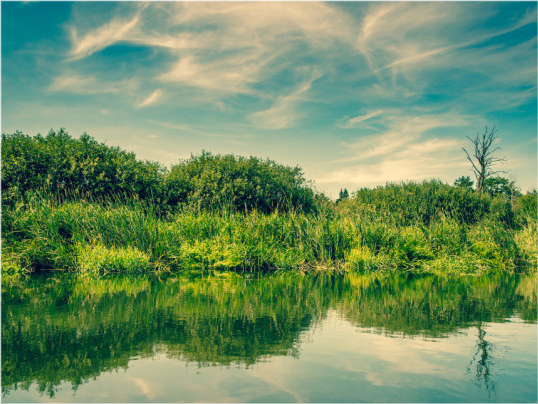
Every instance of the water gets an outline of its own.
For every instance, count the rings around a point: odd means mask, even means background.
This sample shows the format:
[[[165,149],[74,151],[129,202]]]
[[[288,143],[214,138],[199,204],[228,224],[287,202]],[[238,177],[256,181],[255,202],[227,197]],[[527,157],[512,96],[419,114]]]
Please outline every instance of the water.
[[[371,275],[293,275],[250,278],[235,276],[176,277],[165,280],[128,277],[98,279],[71,276],[48,276],[2,286],[2,400],[6,402],[411,402],[537,402],[537,305],[535,276],[511,276],[407,279],[402,277]]]

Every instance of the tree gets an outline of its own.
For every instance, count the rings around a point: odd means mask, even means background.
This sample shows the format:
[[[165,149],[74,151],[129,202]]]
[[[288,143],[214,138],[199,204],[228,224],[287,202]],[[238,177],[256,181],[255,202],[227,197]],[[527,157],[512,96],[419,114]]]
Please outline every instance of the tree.
[[[473,156],[470,156],[466,149],[462,147],[472,165],[473,171],[477,181],[476,190],[483,193],[485,181],[489,178],[504,171],[497,171],[493,169],[494,164],[505,162],[505,158],[494,157],[493,154],[500,149],[500,147],[492,148],[494,141],[498,138],[495,134],[496,130],[495,126],[488,132],[487,125],[484,132],[481,136],[478,132],[475,139],[468,138],[473,144],[475,148]],[[472,157],[474,157],[476,164],[475,163]]]
[[[347,189],[345,187],[342,191],[342,188],[339,193],[339,199],[338,197],[337,202],[342,201],[340,200],[348,199],[349,197],[349,193]]]
[[[454,185],[461,188],[471,190],[474,183],[469,176],[462,176],[455,180]]]
[[[488,193],[492,196],[502,196],[505,200],[510,201],[512,207],[514,203],[514,200],[521,196],[521,192],[520,191],[515,184],[515,181],[511,181],[506,178],[498,176],[494,177],[487,178],[484,184],[484,192]]]

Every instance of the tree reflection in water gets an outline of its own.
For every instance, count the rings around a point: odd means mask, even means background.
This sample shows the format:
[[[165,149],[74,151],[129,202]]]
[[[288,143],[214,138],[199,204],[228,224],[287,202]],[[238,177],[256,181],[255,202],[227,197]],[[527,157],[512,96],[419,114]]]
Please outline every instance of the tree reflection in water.
[[[161,281],[156,279],[139,277],[93,278],[71,276],[39,277],[24,283],[2,284],[2,390],[5,395],[16,389],[28,389],[34,382],[40,391],[53,397],[60,383],[70,382],[74,388],[106,371],[127,367],[132,357],[152,357],[157,352],[203,366],[234,366],[247,367],[275,356],[298,356],[302,335],[334,310],[352,324],[377,330],[381,333],[408,336],[416,335],[437,338],[478,324],[477,350],[468,368],[491,392],[496,387],[491,376],[494,364],[491,358],[492,345],[487,341],[483,323],[516,316],[531,323],[536,321],[536,284],[534,276],[520,278],[515,276],[446,278],[428,277],[410,279],[393,275],[321,274],[315,275],[282,274],[248,278],[235,275],[209,276],[190,278],[180,276]]]
[[[491,355],[494,349],[493,344],[486,340],[486,332],[481,321],[477,324],[478,336],[476,347],[477,351],[473,356],[471,361],[467,369],[467,374],[472,374],[476,371],[475,377],[476,383],[480,388],[482,384],[488,393],[488,397],[491,397],[491,393],[494,393],[496,385],[491,370],[495,364]]]

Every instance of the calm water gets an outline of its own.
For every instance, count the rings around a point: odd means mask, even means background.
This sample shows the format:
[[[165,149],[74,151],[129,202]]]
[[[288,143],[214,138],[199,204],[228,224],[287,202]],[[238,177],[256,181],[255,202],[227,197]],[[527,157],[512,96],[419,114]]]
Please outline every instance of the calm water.
[[[536,277],[403,278],[374,276],[283,275],[249,279],[236,276],[158,279],[148,278],[79,278],[71,276],[33,278],[29,283],[2,285],[2,401],[7,402],[85,402],[493,402],[537,402],[537,316]]]

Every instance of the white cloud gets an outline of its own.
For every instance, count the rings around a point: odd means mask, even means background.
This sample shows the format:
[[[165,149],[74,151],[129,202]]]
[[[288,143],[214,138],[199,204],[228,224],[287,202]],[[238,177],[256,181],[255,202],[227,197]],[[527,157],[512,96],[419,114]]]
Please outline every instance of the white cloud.
[[[157,103],[161,98],[163,93],[161,89],[157,89],[150,95],[137,105],[137,108],[141,108]]]
[[[87,94],[110,93],[118,93],[120,88],[120,83],[109,85],[105,85],[93,76],[71,75],[63,75],[55,78],[48,88],[48,90],[54,92],[61,91],[75,93]]]
[[[319,72],[314,71],[312,74],[310,79],[305,82],[296,90],[292,93],[278,98],[271,108],[251,114],[249,118],[256,126],[267,129],[281,129],[286,128],[292,125],[294,121],[298,119],[301,115],[296,106],[302,101],[306,92],[311,89],[313,81],[314,81],[320,77]]]
[[[82,59],[117,42],[137,44],[165,50],[178,61],[171,64],[167,63],[155,70],[155,78],[165,82],[228,94],[243,93],[265,95],[256,92],[255,85],[289,66],[285,56],[297,51],[303,44],[307,44],[300,52],[304,54],[312,53],[315,49],[336,52],[332,50],[336,43],[346,43],[351,46],[356,34],[352,19],[336,7],[323,3],[257,2],[193,2],[177,3],[171,2],[146,5],[137,10],[133,17],[126,19],[115,18],[83,34],[79,33],[79,27],[71,27],[72,48],[70,54],[72,60]]]
[[[340,127],[345,128],[354,128],[358,126],[362,122],[379,115],[384,111],[381,110],[376,110],[366,114],[357,116],[349,119],[344,122]]]
[[[357,187],[382,185],[388,182],[394,182],[414,180],[422,180],[428,178],[440,178],[451,182],[454,170],[463,170],[467,165],[461,151],[462,139],[442,136],[438,132],[444,128],[460,128],[469,125],[476,117],[454,113],[432,114],[426,114],[408,117],[402,114],[392,110],[393,116],[386,117],[387,128],[379,133],[368,136],[363,136],[353,142],[347,142],[343,144],[352,156],[333,162],[341,166],[322,176],[316,182],[322,184],[339,183],[350,184]]]
[[[75,27],[71,27],[71,37],[72,47],[70,53],[70,60],[78,60],[89,56],[94,53],[103,49],[119,41],[127,39],[127,35],[137,27],[140,22],[140,15],[136,14],[132,19],[126,21],[115,19],[100,27],[91,31],[80,38]]]

